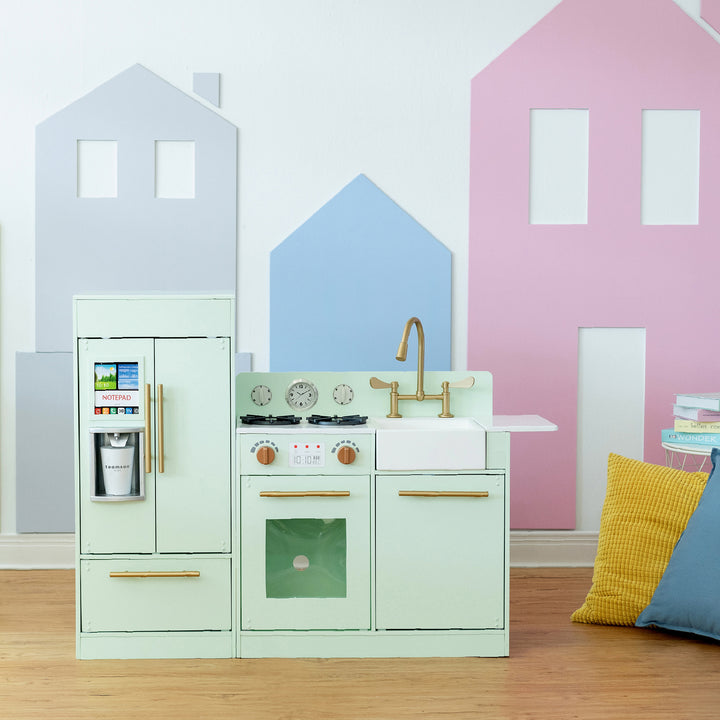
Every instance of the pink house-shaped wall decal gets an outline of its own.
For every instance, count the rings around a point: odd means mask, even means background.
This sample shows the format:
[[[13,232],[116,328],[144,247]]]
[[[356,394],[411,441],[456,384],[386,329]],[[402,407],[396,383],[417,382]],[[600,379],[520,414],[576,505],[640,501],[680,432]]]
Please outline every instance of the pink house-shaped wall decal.
[[[538,412],[560,425],[557,434],[518,438],[513,453],[512,525],[516,528],[573,528],[575,523],[578,327],[646,327],[645,460],[664,463],[659,432],[670,424],[673,393],[720,390],[716,337],[717,267],[720,256],[720,45],[671,0],[565,0],[472,80],[468,368],[486,368],[494,374],[496,413]],[[530,110],[571,108],[588,110],[588,220],[583,225],[531,225],[528,218],[529,190]],[[700,110],[699,223],[692,225],[642,225],[641,215],[642,111],[650,109]],[[685,303],[679,303],[677,288],[686,288]]]

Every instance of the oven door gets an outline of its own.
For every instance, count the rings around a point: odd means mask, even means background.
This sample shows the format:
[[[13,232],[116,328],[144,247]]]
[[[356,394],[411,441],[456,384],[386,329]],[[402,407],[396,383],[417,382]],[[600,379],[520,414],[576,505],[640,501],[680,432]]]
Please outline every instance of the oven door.
[[[241,625],[243,630],[315,630],[370,629],[370,476],[243,476],[241,480],[242,533],[241,537],[242,587]]]

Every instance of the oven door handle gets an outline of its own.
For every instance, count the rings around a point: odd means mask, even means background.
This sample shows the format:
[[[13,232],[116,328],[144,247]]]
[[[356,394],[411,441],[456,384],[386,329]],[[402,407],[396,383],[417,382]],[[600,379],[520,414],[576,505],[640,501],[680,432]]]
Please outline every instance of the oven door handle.
[[[262,491],[259,493],[259,497],[280,498],[320,497],[346,497],[350,496],[351,492],[346,490],[344,491]]]

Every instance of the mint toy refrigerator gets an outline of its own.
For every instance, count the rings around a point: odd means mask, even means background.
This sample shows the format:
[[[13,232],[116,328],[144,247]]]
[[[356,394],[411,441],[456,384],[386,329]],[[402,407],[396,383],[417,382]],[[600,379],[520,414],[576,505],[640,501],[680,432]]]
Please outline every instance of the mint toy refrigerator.
[[[76,297],[74,301],[76,426],[77,648],[78,658],[153,657],[232,657],[232,578],[233,365],[234,299],[227,296]]]

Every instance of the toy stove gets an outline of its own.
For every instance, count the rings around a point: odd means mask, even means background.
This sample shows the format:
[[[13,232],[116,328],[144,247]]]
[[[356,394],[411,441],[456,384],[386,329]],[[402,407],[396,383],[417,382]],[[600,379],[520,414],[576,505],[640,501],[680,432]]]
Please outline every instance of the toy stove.
[[[352,373],[350,378],[332,373],[293,374],[279,373],[240,373],[237,378],[237,453],[240,479],[242,586],[241,630],[313,629],[317,630],[366,629],[370,628],[370,544],[371,478],[374,467],[375,436],[364,408],[364,398],[372,398],[368,375]]]

